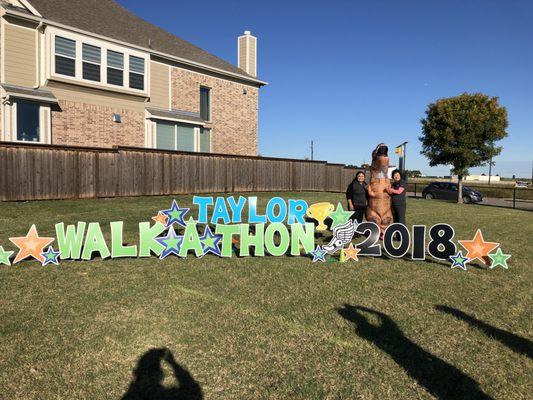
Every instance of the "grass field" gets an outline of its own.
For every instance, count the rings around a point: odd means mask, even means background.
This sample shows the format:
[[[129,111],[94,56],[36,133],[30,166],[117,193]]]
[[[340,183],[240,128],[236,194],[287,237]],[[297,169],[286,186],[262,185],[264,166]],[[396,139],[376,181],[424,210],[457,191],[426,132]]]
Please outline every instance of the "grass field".
[[[58,266],[41,267],[35,262],[23,262],[12,267],[0,266],[0,399],[200,399],[531,399],[533,384],[533,329],[531,296],[533,292],[533,212],[408,199],[408,224],[452,223],[456,231],[456,239],[472,239],[477,227],[481,227],[486,240],[500,242],[504,252],[512,254],[509,270],[472,267],[465,272],[438,261],[417,261],[362,258],[359,263],[312,263],[309,258],[281,257],[219,259],[211,256],[200,259],[155,258],[62,263]],[[171,197],[98,200],[12,203],[0,204],[0,245],[14,251],[7,237],[26,234],[31,224],[36,222],[40,235],[53,234],[54,223],[125,220],[125,242],[137,241],[137,224],[170,205]],[[311,201],[340,201],[343,196],[329,193],[298,193],[290,195]],[[191,204],[191,196],[177,196],[180,205]],[[274,193],[258,194],[261,204]],[[142,396],[149,389],[152,396]]]

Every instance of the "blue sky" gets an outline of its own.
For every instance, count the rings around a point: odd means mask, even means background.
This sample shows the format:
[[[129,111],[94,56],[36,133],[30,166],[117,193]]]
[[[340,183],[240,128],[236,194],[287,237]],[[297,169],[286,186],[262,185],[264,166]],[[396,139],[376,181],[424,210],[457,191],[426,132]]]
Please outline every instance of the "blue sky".
[[[426,174],[448,174],[448,167],[429,168],[427,160],[420,154],[420,119],[429,103],[439,98],[452,96],[465,92],[481,92],[498,97],[509,113],[509,137],[499,143],[505,148],[496,161],[493,173],[530,177],[533,155],[533,1],[508,1],[373,1],[216,1],[186,2],[167,0],[118,0],[125,6],[143,18],[234,64],[237,58],[236,38],[246,29],[258,37],[258,76],[270,84],[261,90],[260,105],[259,151],[261,155],[297,158],[309,156],[310,140],[315,141],[315,159],[354,164],[369,161],[371,149],[381,141],[394,146],[408,140],[407,169],[421,169]],[[487,168],[473,169],[471,173],[487,172]]]

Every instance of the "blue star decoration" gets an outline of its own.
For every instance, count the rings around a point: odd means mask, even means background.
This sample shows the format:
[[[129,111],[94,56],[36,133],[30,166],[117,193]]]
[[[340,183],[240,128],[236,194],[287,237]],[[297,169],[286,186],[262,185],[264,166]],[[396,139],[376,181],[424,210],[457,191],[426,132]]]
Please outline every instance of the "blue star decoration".
[[[463,256],[462,252],[460,250],[456,255],[452,256],[450,256],[450,258],[453,262],[451,268],[460,268],[465,271],[467,270],[466,265],[469,261],[469,259]]]
[[[310,253],[313,257],[313,262],[317,262],[318,261],[322,262],[326,262],[325,256],[328,253],[319,246],[317,246],[315,250],[311,251]]]
[[[180,208],[175,199],[173,201],[171,208],[166,210],[163,210],[160,212],[167,216],[167,220],[166,227],[170,227],[175,223],[184,227],[186,226],[186,222],[184,220],[185,215],[189,212],[190,208]]]
[[[59,265],[59,260],[58,260],[60,253],[59,251],[54,251],[53,247],[49,246],[47,251],[40,254],[44,257],[44,260],[41,266],[45,266],[51,263],[55,265]]]
[[[217,234],[213,234],[209,226],[206,226],[204,233],[200,238],[203,250],[203,254],[204,256],[209,253],[212,253],[218,256],[221,256],[221,252],[219,244],[222,239],[222,235]]]
[[[171,225],[168,230],[167,235],[163,237],[159,237],[155,238],[156,241],[165,247],[160,255],[160,259],[165,259],[168,255],[173,254],[179,257],[179,254],[183,240],[183,236],[179,236],[175,233],[174,229]]]

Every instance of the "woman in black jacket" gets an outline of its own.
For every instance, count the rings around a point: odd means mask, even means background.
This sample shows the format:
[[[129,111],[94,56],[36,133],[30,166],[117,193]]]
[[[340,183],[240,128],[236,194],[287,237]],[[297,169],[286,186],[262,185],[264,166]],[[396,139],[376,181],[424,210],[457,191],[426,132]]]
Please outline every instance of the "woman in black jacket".
[[[358,171],[354,180],[350,184],[347,189],[346,193],[346,197],[348,202],[348,209],[354,212],[351,219],[356,219],[358,223],[361,223],[365,214],[366,209],[367,205],[367,185],[365,181],[365,173],[362,171]]]
[[[388,189],[388,192],[391,196],[392,204],[392,208],[394,223],[406,224],[406,186],[405,182],[402,178],[400,171],[397,169],[392,172],[392,178],[391,188]]]

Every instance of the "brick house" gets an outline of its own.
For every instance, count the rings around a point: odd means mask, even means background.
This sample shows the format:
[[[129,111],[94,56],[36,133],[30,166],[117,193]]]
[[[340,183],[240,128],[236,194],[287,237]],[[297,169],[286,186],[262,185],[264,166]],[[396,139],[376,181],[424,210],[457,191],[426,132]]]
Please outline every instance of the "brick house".
[[[258,100],[260,87],[267,84],[256,77],[256,58],[257,40],[247,31],[238,38],[238,67],[233,65],[139,18],[112,0],[0,0],[0,89],[1,103],[0,141],[100,147],[127,146],[246,155],[258,155]]]

